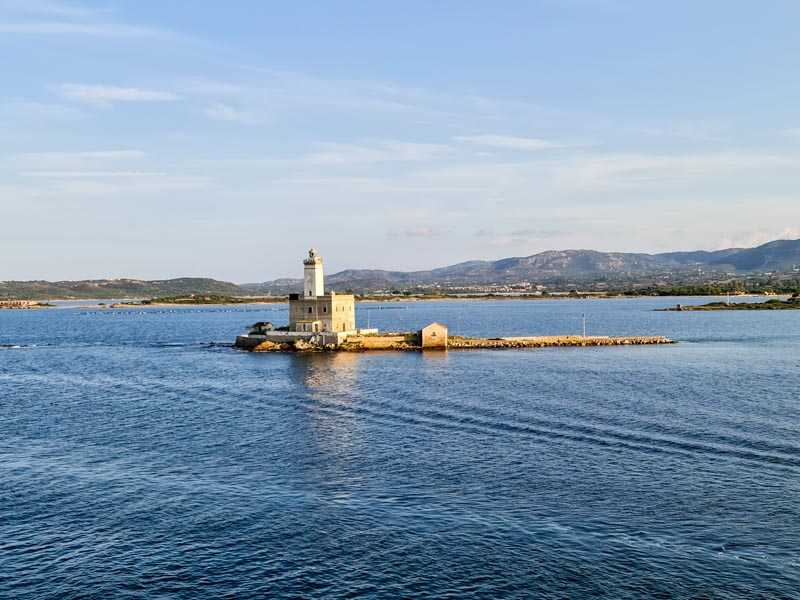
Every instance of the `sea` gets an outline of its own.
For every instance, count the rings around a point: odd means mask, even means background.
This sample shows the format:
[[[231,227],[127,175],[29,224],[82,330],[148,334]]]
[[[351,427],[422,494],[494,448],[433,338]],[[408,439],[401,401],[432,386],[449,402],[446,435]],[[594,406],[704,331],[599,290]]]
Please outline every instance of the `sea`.
[[[587,335],[628,336],[664,335],[680,342],[675,345],[432,352],[263,354],[240,351],[230,343],[256,321],[288,322],[287,309],[281,305],[112,309],[71,307],[0,311],[0,598],[70,599],[363,598],[800,598],[800,311],[660,312],[658,308],[709,302],[708,298],[636,299],[399,302],[356,305],[358,324],[388,331],[416,330],[436,320],[461,335],[492,336],[581,334],[585,314]]]

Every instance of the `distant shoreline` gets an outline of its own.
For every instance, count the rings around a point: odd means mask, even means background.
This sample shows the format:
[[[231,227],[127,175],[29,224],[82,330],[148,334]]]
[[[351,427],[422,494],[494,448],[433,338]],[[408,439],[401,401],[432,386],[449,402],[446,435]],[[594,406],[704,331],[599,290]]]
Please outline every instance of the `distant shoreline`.
[[[467,301],[471,302],[488,301],[543,301],[566,300],[607,300],[672,299],[703,299],[726,298],[726,296],[709,296],[703,295],[671,296],[621,295],[610,296],[588,294],[579,296],[562,295],[558,296],[459,296],[368,298],[357,298],[355,303],[402,303]],[[51,299],[41,302],[80,302],[81,304],[69,306],[56,305],[52,308],[63,309],[138,309],[150,307],[162,308],[169,307],[210,307],[287,305],[290,300],[282,298],[271,301],[260,300],[229,302],[162,302],[142,303],[140,299],[115,299],[112,304],[102,304],[110,301],[106,299]],[[784,296],[773,296],[743,295],[735,298],[780,298]]]

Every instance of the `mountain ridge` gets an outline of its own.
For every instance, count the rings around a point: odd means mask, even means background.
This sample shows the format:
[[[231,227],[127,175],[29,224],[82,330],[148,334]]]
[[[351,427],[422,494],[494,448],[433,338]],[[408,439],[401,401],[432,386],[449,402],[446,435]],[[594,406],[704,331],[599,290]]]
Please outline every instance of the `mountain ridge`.
[[[325,278],[328,289],[362,292],[416,288],[465,288],[485,286],[540,285],[559,287],[581,285],[592,285],[621,288],[643,280],[698,284],[732,275],[739,276],[760,273],[796,273],[800,264],[800,239],[772,241],[753,248],[732,248],[714,251],[695,251],[652,254],[640,253],[604,252],[584,249],[572,250],[549,250],[528,256],[503,258],[494,261],[472,260],[434,269],[417,271],[403,271],[372,269],[349,269],[330,274]],[[264,282],[239,284],[205,278],[177,278],[160,280],[116,279],[50,282],[44,281],[0,281],[0,299],[108,299],[161,297],[191,294],[207,294],[237,296],[292,293],[303,287],[301,278],[282,278]]]
[[[327,275],[326,280],[329,287],[359,290],[387,289],[395,286],[422,285],[436,285],[445,287],[513,284],[523,282],[551,283],[571,278],[621,278],[647,275],[688,274],[700,268],[714,273],[791,272],[800,264],[800,240],[777,240],[752,248],[732,248],[714,251],[694,251],[651,254],[641,253],[603,252],[585,249],[571,250],[549,250],[526,257],[512,257],[490,261],[473,260],[434,269],[408,272],[370,269],[350,269]],[[287,284],[297,287],[302,285],[302,279],[281,279],[283,286],[276,286],[274,282],[241,285],[248,290],[277,293]]]

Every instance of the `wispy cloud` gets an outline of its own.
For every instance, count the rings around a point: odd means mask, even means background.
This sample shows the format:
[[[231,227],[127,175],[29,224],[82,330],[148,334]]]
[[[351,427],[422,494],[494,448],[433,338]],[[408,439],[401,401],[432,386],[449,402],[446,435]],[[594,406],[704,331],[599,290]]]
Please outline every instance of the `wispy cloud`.
[[[41,180],[51,182],[46,186],[31,191],[31,197],[81,200],[92,198],[104,198],[112,196],[129,196],[143,199],[150,194],[157,194],[165,191],[206,188],[214,182],[207,177],[173,174],[164,174],[153,173],[141,174],[136,177],[63,177]]]
[[[0,11],[4,12],[4,18],[0,23],[0,33],[15,35],[100,37],[101,38],[167,38],[174,39],[185,37],[160,28],[132,25],[115,21],[108,18],[115,12],[109,7],[90,7],[45,0],[0,0]]]
[[[565,236],[569,232],[553,229],[525,229],[523,230],[515,230],[506,235],[502,235],[497,237],[492,240],[491,244],[495,246],[523,246],[538,242],[545,239],[551,239]]]
[[[71,120],[87,118],[89,115],[85,112],[75,107],[59,104],[40,102],[25,100],[9,100],[0,104],[0,112],[7,117],[12,117],[16,120],[49,121],[52,120]]]
[[[794,240],[800,238],[800,231],[791,227],[787,227],[781,231],[752,231],[738,232],[729,237],[726,237],[720,242],[719,249],[724,249],[736,247],[752,248],[764,244],[770,241],[788,239]]]
[[[529,151],[535,151],[564,148],[570,148],[592,146],[596,144],[585,142],[571,142],[557,141],[533,138],[529,138],[495,135],[490,135],[469,136],[458,136],[453,138],[454,141],[475,144],[487,147],[505,149]]]
[[[28,171],[35,169],[42,169],[48,171],[67,171],[71,170],[80,171],[97,170],[98,165],[103,165],[108,162],[114,162],[118,164],[125,161],[137,161],[146,157],[146,153],[139,150],[102,150],[100,151],[49,152],[22,153],[10,157],[14,164]]]
[[[20,173],[25,176],[62,179],[67,178],[78,178],[82,179],[101,178],[113,178],[146,177],[163,176],[165,173],[139,171],[29,171]]]
[[[783,129],[778,131],[779,135],[786,137],[800,138],[800,127],[796,128],[791,128]]]
[[[92,85],[68,83],[58,86],[57,91],[62,96],[73,101],[96,105],[109,106],[116,102],[139,102],[170,101],[179,100],[178,96],[169,92],[131,87],[122,87],[106,85]]]
[[[727,140],[720,135],[721,125],[710,124],[708,125],[680,125],[672,127],[656,127],[646,128],[641,131],[646,135],[652,136],[682,139],[691,141],[714,142],[723,142]]]
[[[110,9],[89,8],[72,4],[67,4],[45,0],[0,0],[0,8],[8,11],[26,14],[34,14],[68,18],[79,18],[94,17],[99,15],[108,13]]]
[[[442,235],[442,233],[439,229],[428,227],[409,229],[405,231],[405,235],[409,237],[422,237],[426,238],[435,237]]]
[[[302,73],[282,71],[242,65],[230,73],[230,79],[189,78],[176,82],[176,90],[189,96],[203,96],[208,100],[226,102],[239,102],[253,112],[263,111],[267,114],[288,111],[327,117],[331,114],[346,114],[361,120],[377,119],[460,130],[474,130],[477,124],[487,125],[522,117],[529,123],[541,123],[551,127],[556,122],[568,122],[574,127],[585,121],[585,117],[529,103],[500,101],[468,94],[401,85],[390,82],[359,79],[337,79],[312,76]]]
[[[398,237],[402,236],[414,238],[432,238],[441,236],[442,232],[438,228],[424,227],[414,228],[408,229],[402,232],[398,230],[391,230],[386,234],[390,237]]]
[[[346,164],[380,162],[412,162],[430,160],[441,157],[453,150],[449,146],[437,144],[413,143],[389,140],[363,144],[315,143],[316,150],[303,158],[303,162],[310,164]]]
[[[96,23],[81,23],[58,21],[23,21],[19,22],[0,22],[0,33],[14,34],[85,36],[111,38],[152,38],[175,37],[168,32],[158,29],[120,24]]]
[[[705,178],[726,173],[740,173],[778,169],[800,169],[800,156],[768,154],[719,153],[714,154],[680,155],[646,155],[640,154],[582,157],[555,166],[553,172],[555,186],[566,188],[609,188],[644,185]]]
[[[421,162],[441,160],[451,155],[453,148],[444,144],[435,144],[408,142],[393,140],[370,140],[357,143],[345,143],[317,142],[310,144],[311,150],[305,154],[290,158],[269,157],[236,159],[227,163],[245,166],[319,166],[318,167],[399,162]]]
[[[240,110],[220,102],[212,102],[202,111],[205,115],[215,120],[246,124],[252,124],[260,121],[256,115]]]
[[[51,152],[25,153],[16,155],[17,158],[21,158],[27,160],[44,161],[82,159],[129,159],[141,158],[147,155],[143,152],[138,150],[113,150],[109,151],[95,151],[73,152]]]

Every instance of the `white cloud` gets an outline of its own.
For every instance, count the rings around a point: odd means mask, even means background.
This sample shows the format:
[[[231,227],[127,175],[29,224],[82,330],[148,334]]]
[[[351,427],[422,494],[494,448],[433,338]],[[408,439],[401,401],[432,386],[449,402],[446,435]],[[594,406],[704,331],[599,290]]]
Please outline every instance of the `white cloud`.
[[[800,167],[800,156],[792,156],[772,154],[752,154],[720,153],[700,155],[645,155],[639,154],[584,157],[556,165],[553,169],[554,182],[557,187],[602,189],[653,184],[663,184],[667,182],[700,179],[727,173],[779,169],[796,169]]]
[[[800,138],[800,127],[796,128],[790,128],[779,130],[778,133],[783,136],[788,137],[795,137]]]
[[[52,120],[70,120],[86,118],[90,115],[75,107],[57,104],[38,102],[26,100],[10,100],[3,102],[0,106],[0,110],[4,116],[22,120],[22,119],[35,121]]]
[[[128,161],[137,161],[147,156],[144,152],[137,150],[105,150],[101,151],[49,152],[39,152],[18,154],[11,157],[13,164],[26,170],[37,169],[42,169],[50,171],[61,171],[74,170],[79,171],[96,170],[99,165],[111,161],[117,163]]]
[[[101,180],[94,180],[90,178],[70,178],[62,180],[58,180],[55,186],[46,190],[44,194],[52,197],[61,198],[71,196],[79,199],[87,197],[105,197],[113,195],[131,195],[140,199],[145,194],[173,190],[205,188],[212,183],[210,179],[203,177],[172,175],[153,175],[137,179]]]
[[[237,101],[254,110],[260,107],[267,114],[272,115],[276,112],[299,112],[321,116],[333,114],[350,114],[361,120],[376,119],[460,130],[472,130],[479,124],[489,125],[521,118],[529,125],[533,123],[552,128],[558,121],[575,128],[586,122],[586,118],[570,113],[523,102],[502,102],[475,96],[394,84],[379,81],[319,78],[297,73],[241,65],[236,72],[249,74],[249,78],[236,81],[192,77],[178,81],[175,88],[191,96],[203,95],[209,100]]]
[[[438,237],[443,233],[439,229],[428,227],[422,227],[420,228],[415,228],[409,229],[404,232],[407,237],[421,237],[425,238]]]
[[[165,91],[104,85],[63,84],[58,87],[58,93],[64,97],[74,101],[90,104],[109,106],[114,102],[139,102],[162,101],[172,101],[180,99],[176,95]]]
[[[642,133],[652,136],[665,137],[669,137],[694,141],[713,142],[722,142],[726,140],[719,135],[721,127],[717,125],[681,125],[672,127],[663,127],[645,128]]]
[[[165,175],[164,173],[137,171],[28,171],[20,174],[26,176],[48,178],[108,178],[131,177],[152,177]]]
[[[93,160],[98,159],[133,159],[142,158],[146,156],[144,152],[136,150],[112,150],[110,151],[95,151],[73,152],[52,152],[26,153],[15,155],[16,158],[33,161],[42,161],[46,162],[62,160],[87,159]]]
[[[492,240],[491,245],[496,246],[525,246],[531,244],[540,242],[545,239],[549,239],[558,238],[567,235],[567,232],[553,229],[528,229],[513,231],[506,235],[502,235],[497,237]]]
[[[82,23],[55,21],[30,21],[28,22],[0,22],[0,33],[13,34],[44,35],[68,35],[113,38],[150,38],[173,37],[169,32],[157,29],[120,24],[98,23]]]
[[[735,247],[751,248],[756,247],[771,241],[788,239],[792,240],[800,238],[800,230],[788,227],[778,232],[755,231],[739,232],[730,237],[723,238],[718,249],[725,249]]]
[[[70,4],[65,4],[44,0],[0,0],[0,8],[17,12],[28,14],[40,14],[68,18],[80,18],[96,16],[110,11],[104,9],[98,9],[81,7]]]
[[[479,135],[477,136],[458,136],[453,138],[453,141],[469,143],[495,148],[531,151],[592,146],[593,144],[585,142],[563,142],[541,139],[494,135]]]
[[[294,162],[313,165],[339,165],[390,162],[415,162],[437,160],[445,157],[452,152],[452,148],[448,145],[404,142],[390,140],[381,140],[357,144],[327,143],[316,143],[312,145],[316,150],[298,159],[289,159],[285,162]]]
[[[212,102],[209,106],[204,109],[203,113],[210,118],[222,121],[250,124],[257,122],[258,120],[255,115],[234,108],[228,105],[218,102]]]

